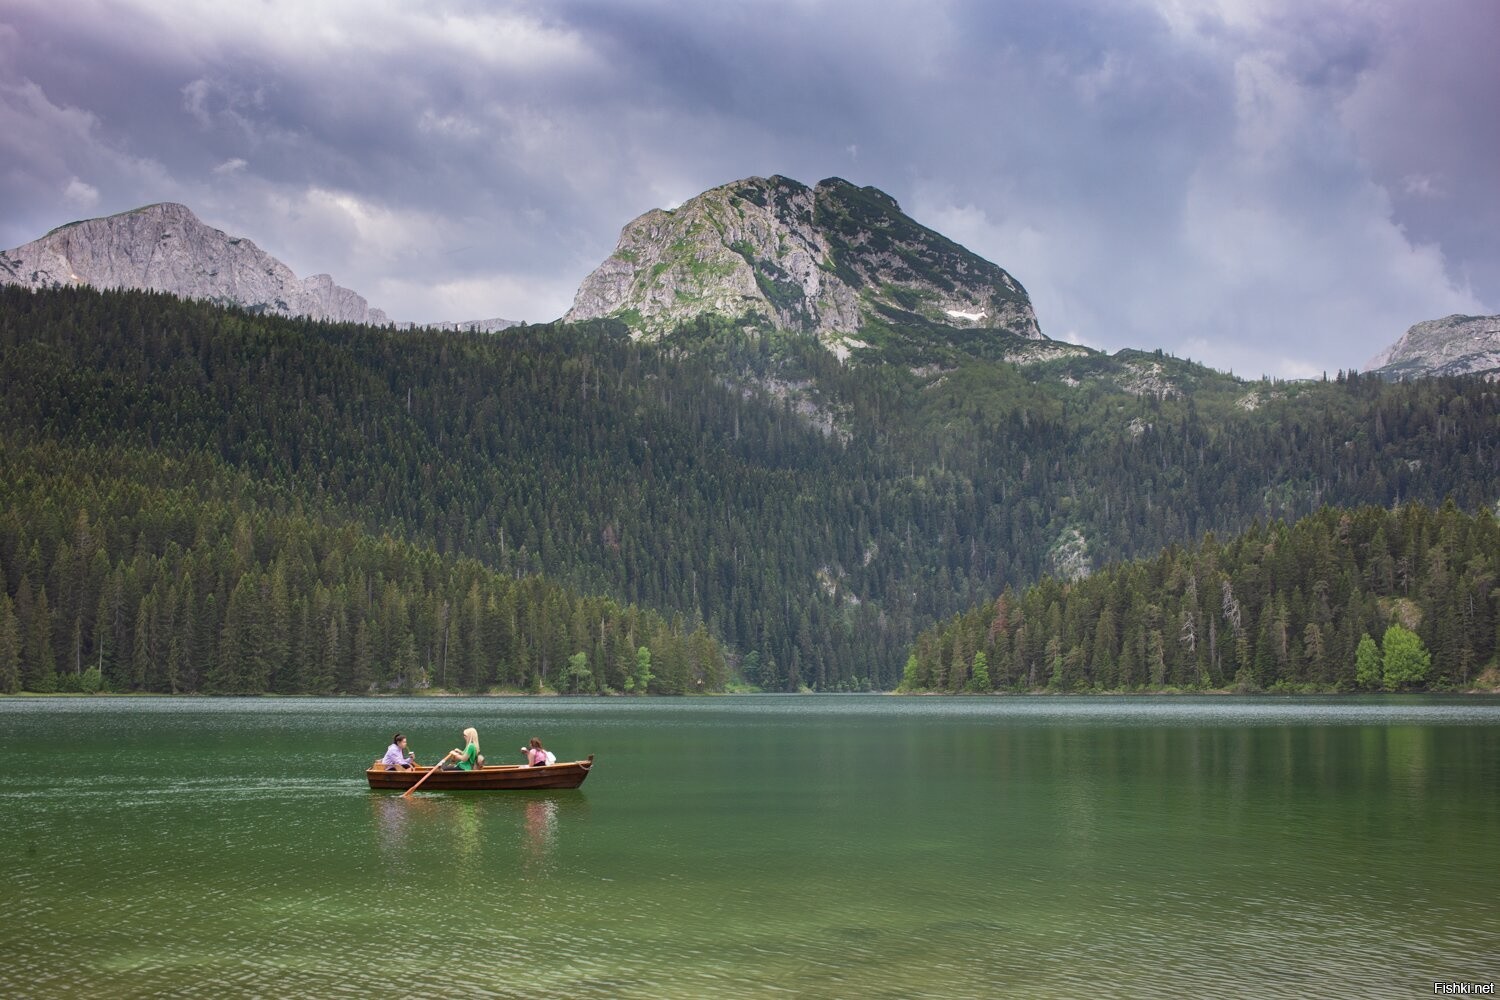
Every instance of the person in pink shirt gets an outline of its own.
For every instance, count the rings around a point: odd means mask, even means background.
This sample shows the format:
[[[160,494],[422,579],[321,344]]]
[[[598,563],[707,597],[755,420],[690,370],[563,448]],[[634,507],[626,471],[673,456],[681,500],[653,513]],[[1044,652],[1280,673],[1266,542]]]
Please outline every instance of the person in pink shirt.
[[[544,749],[539,738],[534,737],[529,740],[529,746],[521,748],[530,766],[541,766],[555,763],[555,756]]]

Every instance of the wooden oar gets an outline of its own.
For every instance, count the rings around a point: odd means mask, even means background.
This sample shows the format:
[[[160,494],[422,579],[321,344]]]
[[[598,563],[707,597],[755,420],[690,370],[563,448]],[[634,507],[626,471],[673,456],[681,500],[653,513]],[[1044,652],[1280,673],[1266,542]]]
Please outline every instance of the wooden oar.
[[[455,754],[451,751],[442,758],[439,765],[432,766],[429,771],[403,793],[402,798],[408,797],[430,777],[434,773],[439,770],[441,764],[449,760]]]

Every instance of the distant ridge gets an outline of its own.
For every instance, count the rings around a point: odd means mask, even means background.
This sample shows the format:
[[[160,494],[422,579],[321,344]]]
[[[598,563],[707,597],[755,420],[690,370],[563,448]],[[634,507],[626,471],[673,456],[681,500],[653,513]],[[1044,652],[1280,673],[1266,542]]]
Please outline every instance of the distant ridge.
[[[1395,343],[1368,361],[1365,370],[1390,378],[1410,378],[1428,376],[1492,373],[1500,375],[1500,316],[1479,317],[1455,314],[1441,319],[1425,321],[1414,325]]]
[[[18,248],[0,252],[0,284],[17,284],[34,288],[82,285],[95,287],[159,291],[270,314],[383,326],[393,322],[383,310],[372,307],[362,295],[335,283],[328,273],[299,279],[289,267],[245,238],[232,236],[202,223],[188,207],[175,203],[159,203],[115,215],[65,224]],[[397,325],[495,333],[518,323],[499,318],[459,322],[405,323]]]
[[[495,333],[521,325],[521,321],[498,318],[453,322],[409,323],[396,324],[401,328],[423,328],[472,333]]]
[[[286,265],[258,248],[253,242],[205,225],[185,205],[161,203],[114,215],[67,224],[26,245],[0,253],[0,282],[36,287],[75,285],[169,292],[187,298],[241,306],[253,311],[326,320],[384,325],[391,320],[354,291],[337,285],[327,273],[300,279]]]

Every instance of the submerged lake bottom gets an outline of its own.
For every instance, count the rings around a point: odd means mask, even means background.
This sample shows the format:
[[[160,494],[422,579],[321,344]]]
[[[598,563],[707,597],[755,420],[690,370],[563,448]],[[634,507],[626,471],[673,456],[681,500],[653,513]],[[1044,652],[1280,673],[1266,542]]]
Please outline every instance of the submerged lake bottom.
[[[699,699],[0,699],[0,746],[12,771],[0,797],[8,908],[0,929],[0,996],[96,996],[897,997],[1434,996],[1434,983],[1494,983],[1500,968],[1500,698],[901,698],[877,696],[737,696]],[[363,773],[399,729],[424,764],[456,746],[471,725],[491,763],[519,763],[521,745],[536,735],[563,761],[597,755],[584,787],[558,792],[371,792]]]

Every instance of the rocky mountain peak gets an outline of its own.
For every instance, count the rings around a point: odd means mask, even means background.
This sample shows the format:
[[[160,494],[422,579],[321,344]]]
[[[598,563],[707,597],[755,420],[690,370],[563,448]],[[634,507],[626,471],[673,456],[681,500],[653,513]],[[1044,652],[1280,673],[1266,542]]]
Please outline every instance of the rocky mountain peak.
[[[305,316],[316,319],[384,325],[390,321],[384,312],[370,307],[364,298],[322,274],[300,280],[286,265],[258,248],[253,242],[205,225],[183,204],[159,203],[116,215],[69,223],[26,245],[0,253],[0,282],[41,288],[79,284],[96,287],[161,291],[276,314]]]
[[[787,177],[748,178],[708,190],[672,210],[653,210],[625,225],[614,253],[585,279],[566,318],[572,320],[617,316],[643,336],[657,336],[703,314],[753,320],[778,328],[812,332],[842,356],[922,329],[924,336],[951,339],[957,330],[992,331],[997,339],[1044,340],[1025,290],[1006,271],[904,215],[895,199],[879,190],[831,177],[811,188]]]
[[[1389,378],[1409,378],[1426,376],[1468,374],[1500,371],[1500,316],[1478,317],[1454,314],[1441,319],[1425,321],[1414,325],[1395,343],[1366,363],[1366,370]]]

